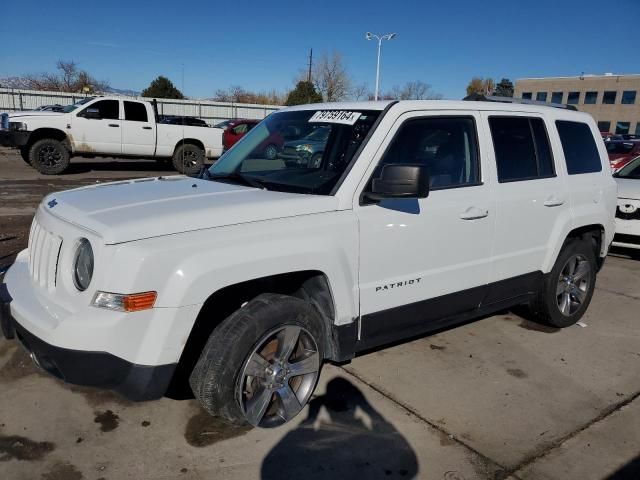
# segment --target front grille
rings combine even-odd
[[[613,242],[620,243],[631,244],[636,245],[640,245],[640,236],[638,235],[622,234],[615,234],[614,237]]]
[[[29,269],[32,280],[42,287],[52,290],[56,288],[56,276],[59,253],[62,245],[62,238],[49,232],[40,226],[35,217],[31,227],[28,246],[29,250]]]

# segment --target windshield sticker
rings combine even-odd
[[[318,111],[309,119],[308,123],[332,123],[348,125],[354,125],[361,115],[361,112],[356,112],[337,110],[332,111]]]

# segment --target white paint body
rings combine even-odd
[[[9,115],[10,122],[23,122],[30,133],[45,128],[61,131],[67,136],[72,154],[80,155],[85,154],[99,155],[167,158],[172,156],[177,146],[185,139],[195,140],[203,144],[207,158],[218,158],[222,153],[222,129],[212,128],[156,123],[152,105],[148,102],[119,97],[97,97],[68,113],[33,111],[16,112]],[[89,119],[78,115],[97,102],[103,100],[115,100],[119,102],[119,119]],[[147,113],[148,122],[125,120],[124,101],[143,105]]]
[[[618,185],[618,206],[620,210],[628,213],[635,212],[640,212],[640,180],[628,178],[615,178]],[[640,241],[640,219],[624,219],[616,217],[616,233],[620,234],[637,236]],[[628,248],[640,249],[640,245],[626,242],[614,241],[612,245]]]
[[[601,256],[605,255],[614,235],[614,215],[617,195],[604,144],[597,140],[603,170],[598,173],[568,176],[554,120],[560,119],[587,122],[596,140],[600,137],[593,118],[586,114],[545,107],[478,102],[406,101],[391,106],[373,132],[333,197],[275,192],[178,176],[165,179],[146,179],[98,185],[53,194],[44,199],[35,216],[39,237],[63,241],[56,268],[42,264],[49,258],[32,234],[29,250],[22,251],[4,278],[13,299],[10,310],[20,324],[49,344],[72,349],[109,352],[136,364],[157,365],[177,362],[202,304],[216,291],[247,280],[294,271],[316,270],[326,274],[335,306],[335,323],[341,325],[360,320],[363,315],[537,271],[549,272],[569,231],[583,225],[600,225],[604,233]],[[384,204],[360,205],[359,198],[371,174],[400,125],[409,118],[455,114],[474,117],[477,124],[482,183],[476,186],[434,191],[419,201],[419,214],[387,209]],[[555,178],[500,184],[497,180],[493,146],[486,117],[493,112],[542,118],[546,122],[557,173]],[[154,309],[125,314],[90,306],[97,290],[122,293],[156,291],[158,295]],[[91,287],[80,293],[73,284],[71,270],[76,241],[83,236],[91,241],[96,259]],[[389,102],[374,102],[292,107],[292,109],[384,109]],[[417,284],[376,294],[376,286],[421,277]],[[465,220],[459,216],[468,211],[487,212],[481,219]],[[30,257],[38,257],[37,276],[30,272]],[[553,196],[560,204],[551,208],[543,204]],[[55,198],[57,205],[51,209],[47,203]]]

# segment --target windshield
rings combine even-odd
[[[613,175],[616,177],[621,178],[640,179],[640,156],[638,156],[622,168],[616,173]]]
[[[352,111],[336,110],[328,111],[304,110],[274,113],[255,127],[209,169],[209,178],[216,180],[241,182],[247,184],[258,184],[265,189],[299,193],[329,195],[344,173],[380,113],[379,111]],[[314,145],[289,146],[289,142],[309,140],[313,137]]]
[[[67,105],[60,110],[65,113],[68,113],[87,103],[95,98],[96,97],[87,97],[71,105]]]
[[[322,142],[326,142],[331,131],[331,129],[327,127],[318,127],[302,139],[305,140]]]
[[[214,125],[214,128],[227,129],[229,125],[234,121],[232,120],[226,120]]]

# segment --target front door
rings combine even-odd
[[[109,154],[120,155],[122,152],[121,124],[120,115],[120,100],[99,100],[86,106],[75,116],[73,120],[71,140],[74,152]],[[99,113],[99,118],[86,118],[84,115],[88,109],[97,109]]]
[[[360,269],[359,276],[361,308],[360,348],[382,344],[435,328],[441,321],[475,310],[481,302],[486,291],[491,262],[490,257],[495,215],[489,176],[481,165],[485,147],[478,143],[479,116],[475,113],[453,113],[412,112],[399,118],[378,153],[363,182],[362,191],[366,192],[373,178],[378,176],[383,165],[391,163],[423,164],[428,167],[430,182],[430,195],[423,199],[384,200],[378,203],[365,200],[367,195],[359,197],[355,207],[360,227]]]

